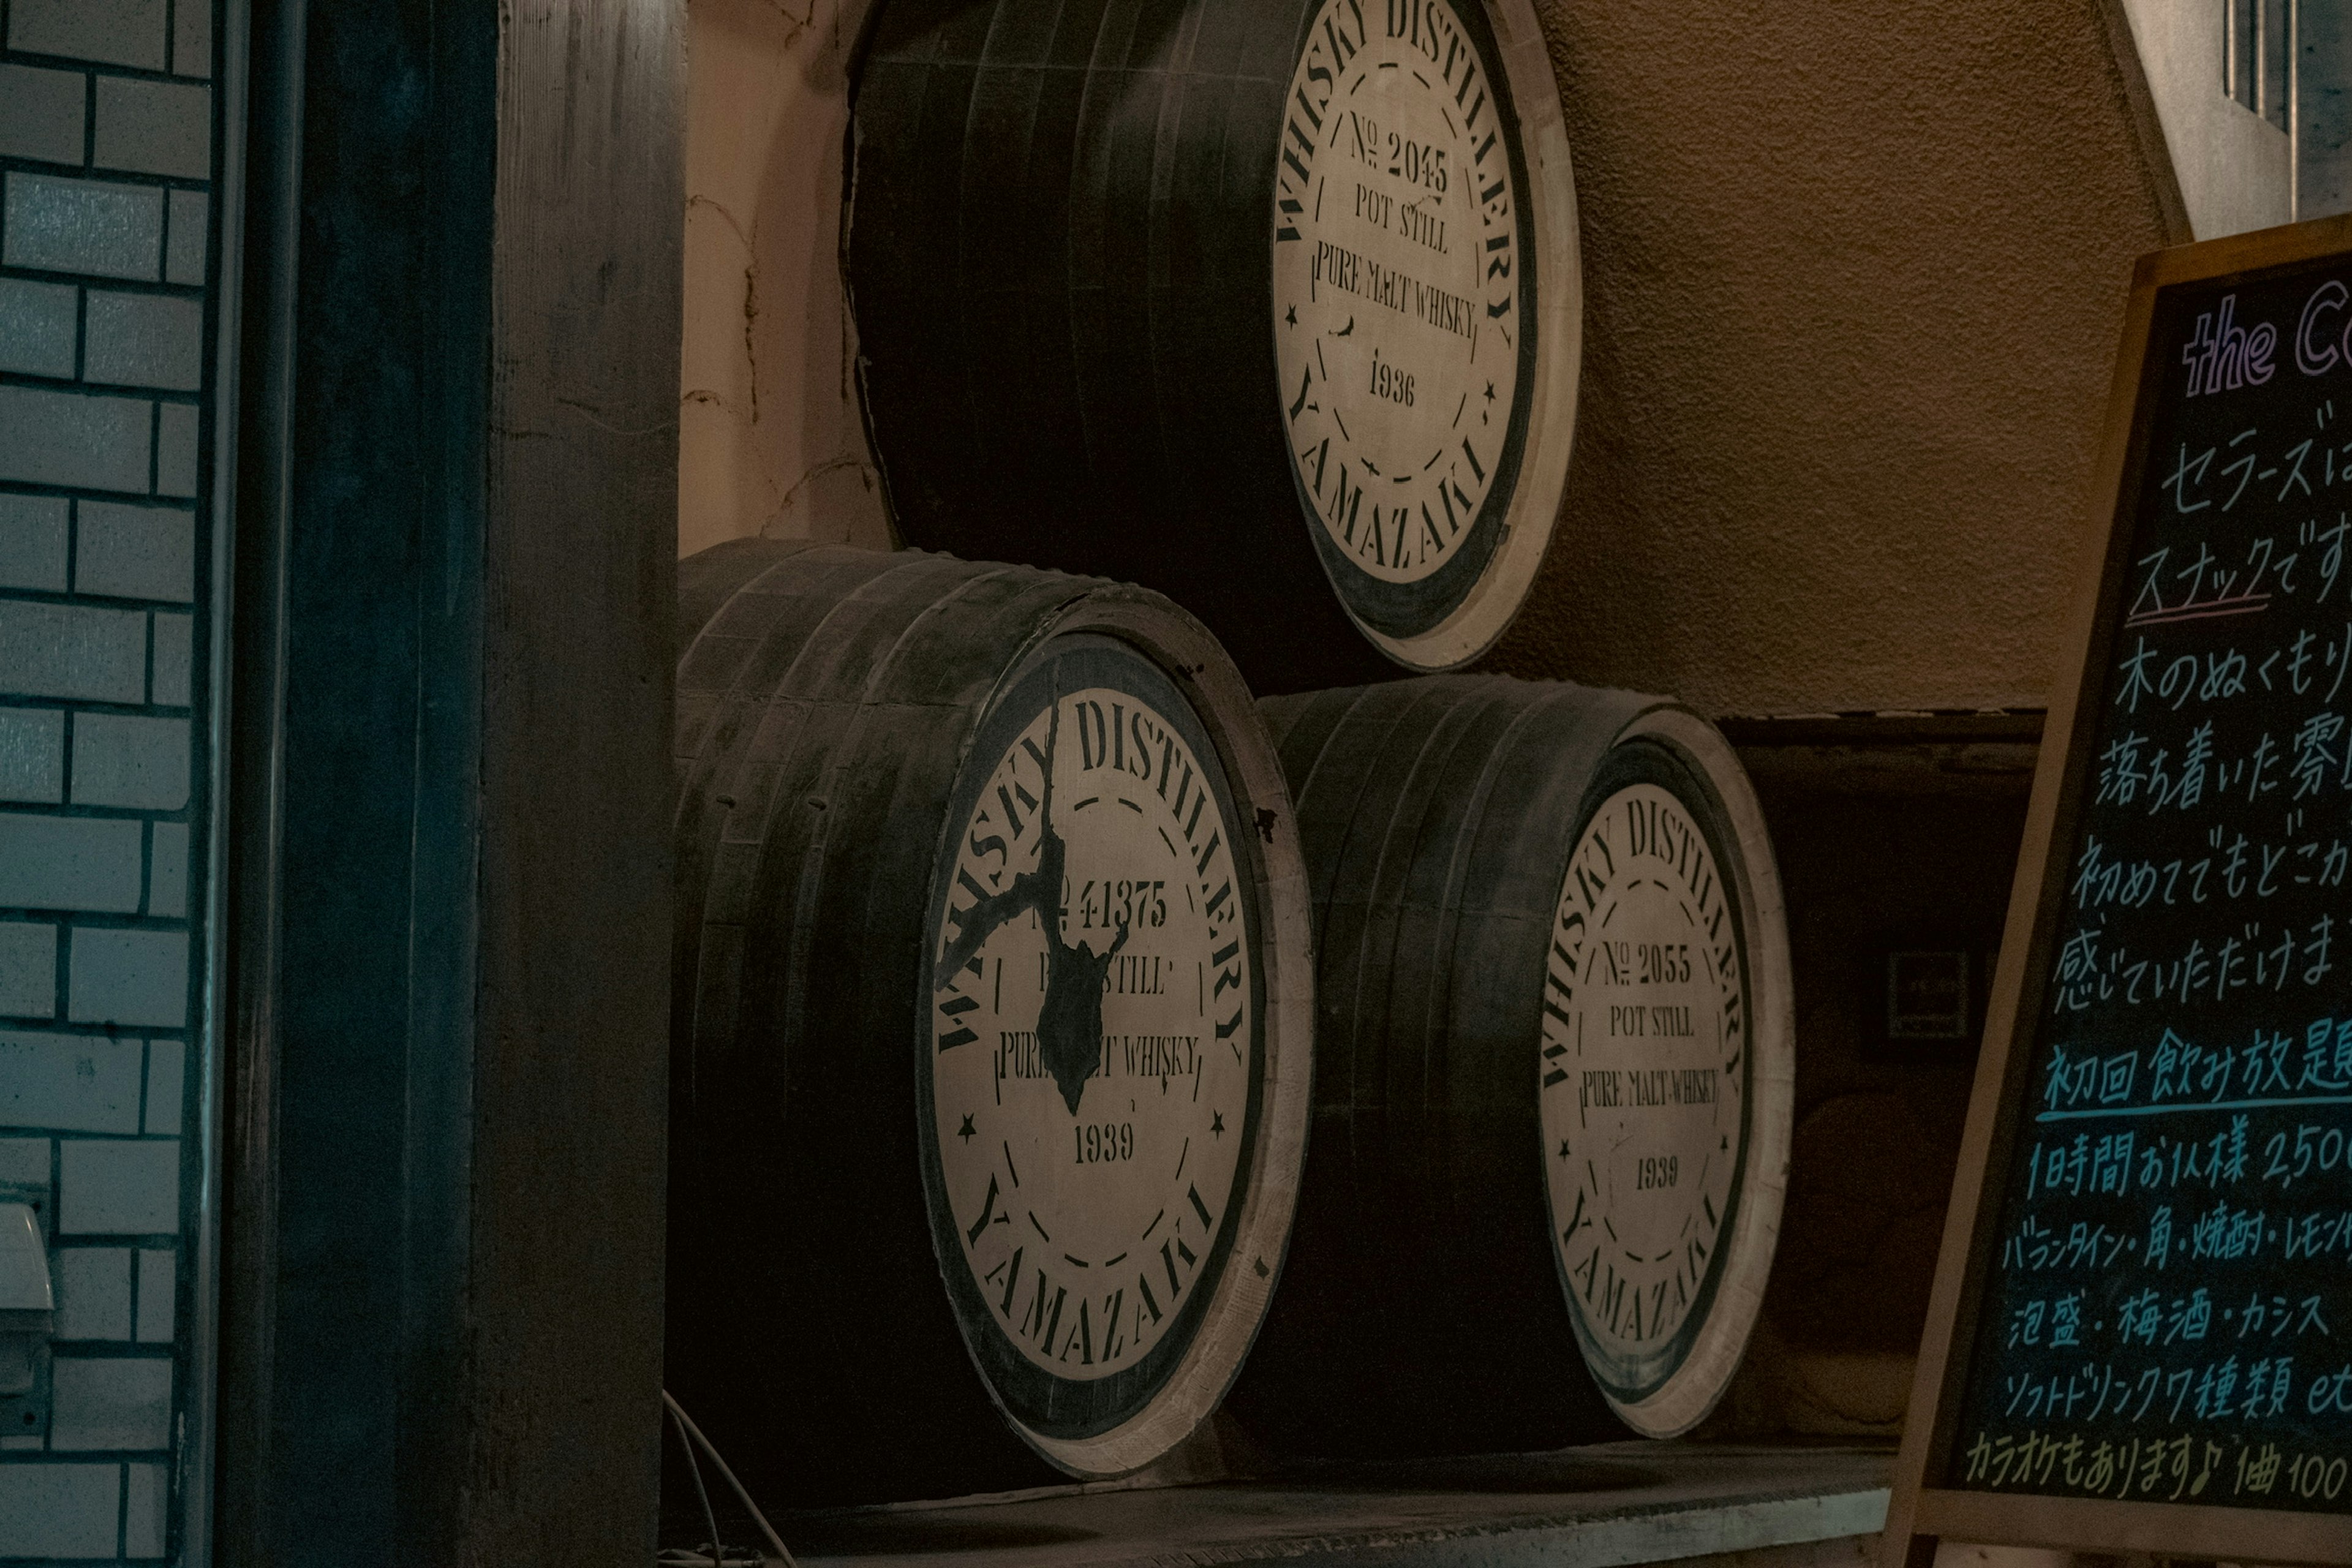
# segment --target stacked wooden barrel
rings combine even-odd
[[[1459,666],[1486,649],[1518,610],[1550,538],[1574,428],[1581,296],[1570,159],[1551,65],[1529,0],[1177,0],[1144,6],[1021,0],[885,0],[856,82],[845,258],[868,426],[896,523],[911,544],[1103,574],[1162,589],[1203,617],[1262,692]]]
[[[743,540],[682,565],[668,1384],[760,1494],[782,1503],[932,1494],[1043,1479],[1034,1455],[1081,1477],[1129,1472],[1182,1441],[1216,1406],[1251,1341],[1282,1258],[1305,1134],[1309,1052],[1307,914],[1295,827],[1275,756],[1241,681],[1197,622],[1150,592],[1022,567]]]
[[[1729,748],[1705,721],[1660,698],[1500,678],[1443,677],[1265,701],[1297,807],[1313,892],[1318,952],[1315,1129],[1285,1286],[1234,1401],[1243,1423],[1282,1447],[1326,1452],[1437,1452],[1546,1447],[1634,1432],[1673,1436],[1702,1419],[1728,1384],[1760,1304],[1785,1185],[1793,1078],[1790,977],[1777,875],[1755,798]]]
[[[1529,0],[880,0],[856,79],[845,253],[867,421],[895,522],[908,542],[984,559],[740,540],[682,563],[668,1381],[759,1494],[785,1505],[989,1489],[1136,1470],[1185,1441],[1226,1395],[1247,1429],[1282,1452],[1389,1454],[1526,1447],[1691,1427],[1729,1384],[1759,1304],[1784,1186],[1792,1070],[1787,952],[1772,859],[1752,792],[1715,730],[1663,698],[1444,673],[1483,653],[1516,615],[1551,536],[1575,418],[1580,303],[1573,195],[1557,89]]]

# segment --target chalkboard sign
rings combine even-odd
[[[2284,1561],[2352,1561],[2352,220],[2333,220],[2159,253],[2142,261],[2132,294],[2096,496],[2098,553],[2084,575],[2064,690],[2053,704],[1885,1542],[1887,1564],[1927,1563],[1937,1538]]]

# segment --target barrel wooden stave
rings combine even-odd
[[[709,652],[700,646],[710,620],[744,587],[782,560],[819,545],[817,541],[778,539],[753,538],[727,541],[678,563],[679,619],[677,628],[678,645],[699,658]],[[681,679],[698,689],[709,687],[709,680],[681,664]]]
[[[909,701],[896,685],[869,689],[867,672],[881,667],[898,684],[909,675],[902,660],[885,660],[916,632],[962,642],[976,668],[1003,653],[1004,631],[985,624],[987,611],[1007,607],[1007,595],[986,595],[978,617],[942,614],[940,595],[987,583],[990,570],[939,558],[901,558],[898,566],[869,575],[812,626],[789,668],[782,672],[728,786],[734,791],[701,905],[703,924],[722,958],[719,967],[696,966],[698,998],[735,1002],[707,1019],[698,1009],[694,1041],[762,1055],[778,1030],[803,1030],[805,1000],[784,983],[816,959],[815,947],[838,921],[817,921],[802,905],[801,889],[874,849],[857,837],[877,826],[863,814],[887,808],[911,766],[917,786],[944,792],[939,774],[960,760],[952,742],[954,716],[985,695],[983,678],[967,673],[960,693],[941,694],[936,679],[919,681]],[[753,931],[782,947],[786,958],[754,978],[730,962]],[[1041,605],[1059,605],[1084,590],[1064,581],[1031,584],[1027,596]],[[904,703],[899,729],[873,726],[869,704]],[[908,998],[874,998],[880,1018],[911,1015]],[[929,855],[903,833],[880,835],[902,854]],[[820,592],[787,599],[802,614],[823,602]],[[928,881],[928,863],[917,873],[897,865],[897,874]],[[945,755],[918,756],[926,742]],[[778,610],[783,625],[796,613]]]
[[[1655,737],[1635,738],[1657,700],[1496,678],[1442,678],[1263,702],[1297,794],[1318,912],[1319,1056],[1315,1142],[1300,1199],[1288,1282],[1233,1400],[1237,1416],[1276,1446],[1303,1451],[1370,1454],[1538,1447],[1622,1436],[1626,1429],[1584,1365],[1555,1260],[1539,1156],[1533,1047],[1538,1038],[1545,965],[1569,847],[1600,793],[1607,758],[1636,754],[1644,767],[1675,755]],[[1759,976],[1754,993],[1786,1008],[1784,949],[1777,976]],[[1769,1091],[1751,1101],[1750,1115],[1787,1121],[1786,1081],[1774,1111]],[[1758,1161],[1785,1161],[1785,1140],[1752,1136]],[[1751,942],[1751,966],[1771,969],[1770,942]]]
[[[745,944],[761,933],[787,943],[800,940],[806,921],[784,902],[801,877],[811,837],[827,823],[821,808],[813,808],[824,769],[838,757],[846,728],[856,720],[866,672],[924,616],[940,592],[974,575],[968,564],[923,558],[884,571],[865,552],[841,550],[827,554],[816,581],[778,596],[747,593],[743,614],[766,616],[778,633],[751,675],[774,673],[772,689],[711,793],[719,826],[698,901],[704,946],[683,973],[695,975],[695,1042],[765,1041],[772,1030],[791,1026],[793,999],[783,984],[797,957],[754,971],[744,968]]]
[[[819,572],[770,592],[752,586],[758,577],[806,549],[804,542],[751,540],[721,545],[681,563],[682,642],[677,749],[680,789],[675,821],[677,914],[673,973],[695,973],[709,952],[723,969],[740,959],[740,935],[738,922],[713,929],[706,909],[715,885],[740,879],[740,847],[721,853],[721,835],[745,796],[757,796],[772,784],[772,770],[746,770],[758,751],[737,744],[743,730],[772,719],[778,684],[824,621],[814,610],[880,572],[882,557],[829,558]],[[683,1038],[709,989],[700,984],[673,993],[673,1030]]]
[[[928,548],[1038,562],[1145,583],[1175,595],[1208,620],[1262,692],[1387,678],[1392,659],[1420,669],[1459,667],[1497,637],[1533,583],[1563,486],[1581,349],[1573,190],[1557,89],[1533,12],[1524,0],[1475,0],[1492,36],[1495,102],[1516,110],[1527,168],[1524,273],[1543,272],[1545,292],[1521,301],[1547,347],[1522,399],[1529,430],[1503,540],[1440,625],[1360,631],[1330,588],[1324,552],[1292,477],[1268,252],[1291,68],[1318,10],[1312,0],[1203,0],[1154,6],[1008,0],[887,0],[853,76],[853,168],[843,257],[860,340],[861,392],[887,500],[903,537]]]
[[[1284,82],[1246,67],[1287,52],[1309,7],[1300,0],[1202,0],[1192,6],[1038,5],[1024,0],[889,0],[855,83],[854,184],[844,246],[867,416],[894,519],[909,542],[965,554],[1034,561],[1161,587],[1206,619],[1259,689],[1292,689],[1392,674],[1389,661],[1365,645],[1330,592],[1292,482],[1275,384],[1267,216]]]
[[[712,840],[703,872],[682,853],[677,1034],[674,1060],[672,1360],[674,1385],[765,1496],[799,1503],[1037,1485],[1055,1476],[1007,1427],[975,1369],[943,1290],[921,1175],[914,1042],[929,991],[922,909],[950,798],[979,722],[1010,669],[1066,630],[1097,626],[1151,651],[1224,746],[1238,738],[1204,703],[1256,723],[1238,679],[1214,670],[1214,646],[1158,596],[1055,574],[903,552],[892,558],[828,547],[793,562],[772,581],[747,578],[683,660],[736,694],[765,679],[722,747],[705,733],[679,821]],[[1250,846],[1268,921],[1297,958],[1267,968],[1267,1058],[1296,1076],[1306,1046],[1307,923],[1302,872],[1272,873],[1297,861],[1278,766],[1265,750],[1254,794],[1280,804],[1280,846]],[[1230,1375],[1271,1281],[1234,1266],[1211,1305]],[[1223,1382],[1181,1370],[1169,1385],[1191,1404],[1127,1443],[1142,1462],[1206,1414]],[[1290,1187],[1256,1183],[1244,1228],[1277,1267]],[[1272,1163],[1295,1172],[1307,1109],[1303,1082],[1282,1092],[1295,1132],[1261,1140]],[[1083,1445],[1050,1451],[1058,1465],[1097,1456]],[[702,649],[714,637],[750,643],[752,651]]]
[[[883,1286],[932,1273],[910,1117],[856,1117],[850,1125],[793,1114],[800,1101],[840,1097],[843,1075],[860,1076],[878,1097],[911,1095],[910,1052],[891,1049],[912,1001],[901,997],[864,1028],[827,1037],[803,1025],[782,1044],[796,953],[808,941],[790,890],[810,847],[806,802],[843,731],[838,659],[810,645],[875,644],[915,621],[929,594],[861,592],[889,574],[889,557],[839,551],[826,574],[795,592],[738,597],[734,621],[761,626],[771,683],[729,751],[705,771],[702,812],[716,826],[710,866],[698,885],[683,855],[678,1001],[685,1013],[673,1058],[670,1384],[765,1498],[785,1501],[870,1496],[908,1475],[973,1487],[1034,1484],[1051,1473],[1004,1430],[974,1380],[945,1304]],[[855,1455],[873,1453],[892,1436],[855,1370],[872,1354],[869,1334],[895,1345],[891,1372],[937,1390],[940,1422],[898,1431],[893,1473],[863,1474]],[[746,1353],[774,1336],[781,1306],[832,1300],[833,1313],[793,1312],[793,1355]],[[841,1192],[832,1207],[796,1201],[796,1194]],[[874,1180],[848,1191],[844,1170],[872,1170]]]
[[[1263,1349],[1237,1396],[1243,1415],[1292,1446],[1370,1452],[1544,1447],[1619,1431],[1583,1371],[1558,1296],[1540,1187],[1528,1179],[1537,1136],[1526,1045],[1536,1037],[1541,963],[1558,879],[1530,904],[1491,884],[1467,888],[1459,838],[1483,787],[1488,806],[1477,826],[1556,821],[1576,803],[1541,800],[1559,787],[1501,741],[1513,725],[1556,747],[1561,716],[1509,703],[1525,690],[1502,680],[1428,679],[1358,691],[1345,710],[1323,693],[1286,738],[1285,764],[1297,765],[1304,731],[1322,721],[1340,731],[1318,748],[1300,783],[1303,836],[1319,887],[1319,1088],[1315,1141],[1294,1239],[1293,1287],[1265,1330]],[[1342,1365],[1317,1348],[1349,1333],[1344,1305],[1318,1323],[1316,1295],[1381,1302],[1375,1331]],[[1329,1227],[1345,1235],[1350,1284],[1324,1290],[1309,1250]],[[1299,1407],[1323,1382],[1339,1422],[1286,1420],[1274,1406]],[[1365,781],[1327,824],[1317,795]],[[1557,864],[1559,858],[1517,846],[1501,865]],[[1289,1384],[1286,1398],[1253,1398],[1260,1373]],[[1486,973],[1455,973],[1456,954],[1473,954]]]

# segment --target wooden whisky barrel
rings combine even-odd
[[[1216,1406],[1254,1335],[1283,1256],[1307,1110],[1311,983],[1303,869],[1280,768],[1239,677],[1199,624],[1152,592],[1022,567],[747,540],[682,563],[667,1383],[761,1497],[782,1504],[926,1495],[1032,1482],[1059,1471],[1099,1478],[1143,1467],[1184,1437]]]
[[[1530,0],[1178,0],[1145,6],[1027,0],[883,0],[855,77],[845,261],[867,426],[895,522],[908,543],[1135,580],[1170,594],[1203,618],[1262,693],[1460,666],[1498,637],[1523,601],[1554,528],[1575,420],[1581,301],[1574,195],[1558,89]]]
[[[1231,1405],[1243,1425],[1281,1448],[1358,1454],[1522,1449],[1690,1429],[1715,1405],[1738,1363],[1765,1289],[1786,1180],[1793,1071],[1790,980],[1778,875],[1754,795],[1728,746],[1706,721],[1664,699],[1498,677],[1440,677],[1263,701],[1297,804],[1318,931],[1318,1066],[1314,1130],[1284,1287]]]

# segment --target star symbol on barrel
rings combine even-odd
[[[1221,1111],[1213,1111],[1213,1122],[1212,1131],[1213,1135],[1221,1137],[1224,1127]]]
[[[1565,1139],[1561,1142],[1559,1151],[1559,1157],[1564,1161],[1570,1158],[1570,1152],[1569,1142]]]
[[[957,1134],[961,1138],[968,1141],[975,1135],[976,1131],[972,1115],[967,1114],[962,1119],[961,1125]]]
[[[1486,401],[1491,404],[1497,397],[1494,383],[1490,381],[1486,384],[1484,395]]]
[[[1297,323],[1295,305],[1288,308],[1286,312],[1286,324],[1295,327]]]

